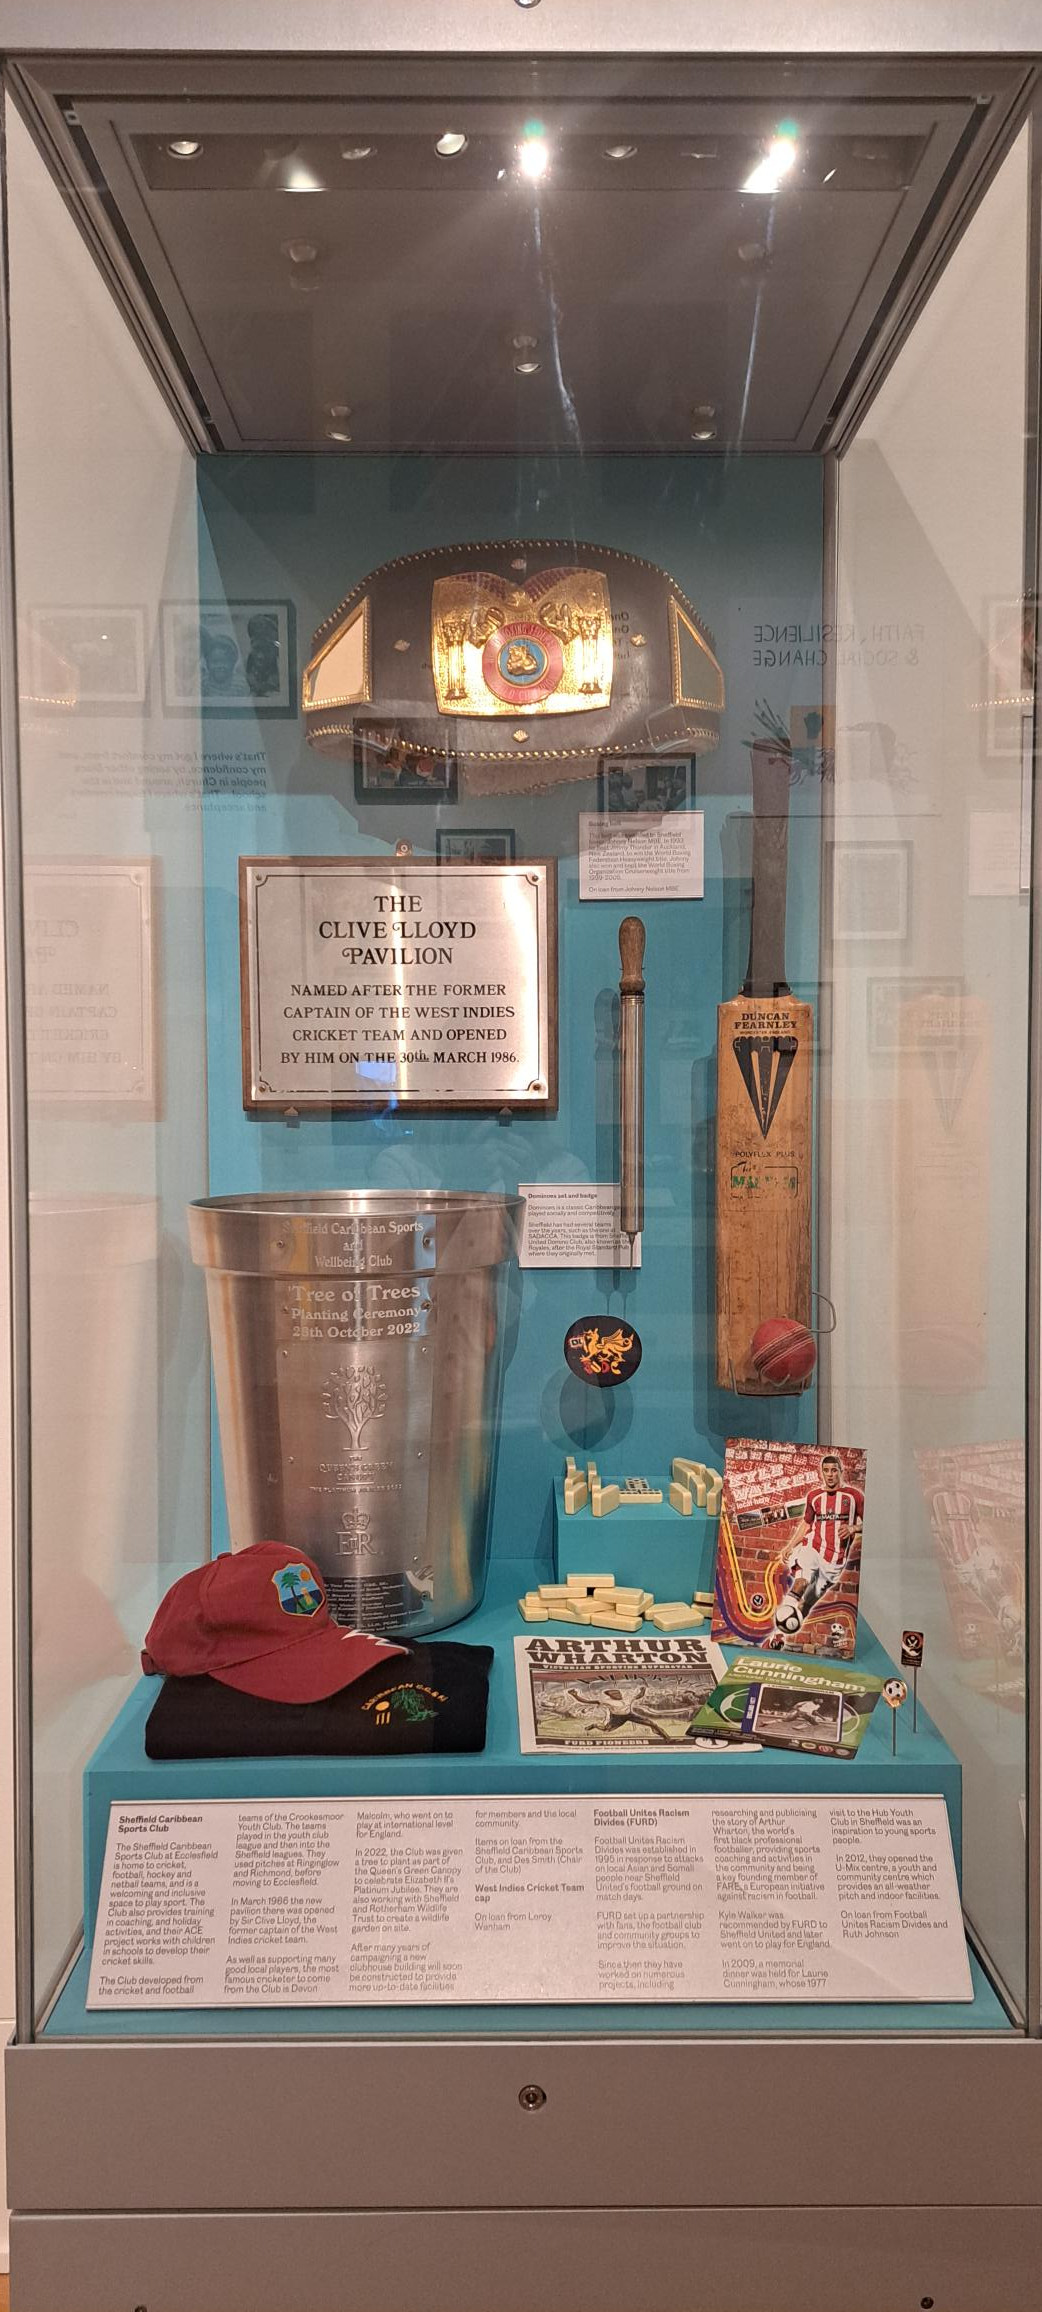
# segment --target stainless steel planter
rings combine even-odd
[[[245,1195],[203,1200],[189,1207],[190,1242],[195,1263],[205,1268],[222,1450],[233,1549],[274,1538],[303,1549],[320,1565],[336,1618],[388,1633],[416,1635],[454,1623],[480,1602],[485,1582],[488,1518],[508,1270],[517,1248],[524,1201],[500,1195],[448,1192],[341,1191],[312,1195]]]

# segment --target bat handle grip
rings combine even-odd
[[[643,972],[646,935],[644,921],[634,916],[627,916],[619,926],[619,946],[621,967],[620,994],[643,996],[645,987]]]
[[[757,741],[752,744],[753,826],[753,875],[749,965],[743,991],[746,995],[769,998],[789,992],[785,966],[789,794],[792,758],[788,749],[769,741]]]
[[[644,1223],[644,1046],[643,1042],[645,926],[640,918],[627,917],[620,926],[619,941],[621,967],[620,988],[620,1225],[632,1244]]]

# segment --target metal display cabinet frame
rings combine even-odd
[[[569,2312],[672,2312],[677,2303],[719,2301],[782,2312],[878,2312],[883,2305],[965,2312],[1025,2312],[1037,2305],[1042,2239],[1042,2049],[1038,1518],[1042,989],[1037,923],[1042,883],[1042,822],[1034,818],[1028,1457],[1029,1598],[1028,2003],[1024,2036],[900,2038],[827,2035],[563,2039],[549,2026],[538,2038],[53,2042],[35,2037],[28,1700],[29,1547],[27,1201],[17,733],[14,701],[10,425],[4,382],[0,595],[3,616],[2,723],[10,1063],[18,1694],[18,2028],[7,2058],[9,2184],[15,2312],[320,2312],[367,2312],[378,2301],[398,2312],[528,2312],[542,2297]],[[298,3],[96,0],[90,10],[55,0],[2,0],[0,36],[13,85],[156,374],[196,443],[209,442],[90,188],[78,180],[57,116],[32,96],[64,51],[87,57],[97,86],[113,58],[138,58],[141,88],[173,57],[193,87],[218,93],[256,60],[260,76],[289,47],[320,87],[328,54],[516,58],[520,55],[781,60],[792,51],[793,16],[768,0],[605,0],[593,17],[581,0],[447,0],[435,14],[409,0]],[[989,106],[990,153],[1002,150],[1031,101],[1042,22],[1037,0],[993,0],[989,10],[932,0],[849,6],[813,1],[799,20],[799,56],[853,60],[975,57],[986,33],[978,103]],[[976,187],[957,181],[930,221],[916,286],[873,351],[871,374],[851,372],[830,413],[828,449],[839,449],[939,265]],[[800,2109],[816,2115],[821,2150],[810,2172],[801,2155]],[[1026,594],[1037,595],[1037,524],[1032,524]],[[835,2116],[856,2106],[861,2118],[845,2130]]]

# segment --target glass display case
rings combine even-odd
[[[687,2296],[831,2307],[839,2268],[852,2308],[1028,2306],[1042,2242],[1038,1621],[1039,1143],[1036,761],[1040,122],[1037,68],[1017,6],[991,9],[986,52],[912,7],[894,49],[824,5],[784,50],[761,9],[647,7],[591,25],[575,0],[497,0],[481,13],[310,9],[238,11],[218,4],[91,35],[61,6],[5,7],[6,384],[2,730],[11,1106],[18,1597],[19,2022],[7,2060],[15,2312],[179,2305],[187,2312],[530,2306],[666,2309]]]

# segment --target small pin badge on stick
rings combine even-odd
[[[890,1708],[892,1713],[893,1745],[893,1756],[897,1756],[897,1713],[907,1696],[908,1689],[905,1681],[897,1677],[885,1680],[882,1691],[884,1700]]]
[[[922,1664],[924,1648],[924,1632],[917,1630],[906,1629],[902,1633],[900,1660],[901,1668],[910,1668],[912,1672],[912,1684],[913,1706],[912,1727],[913,1735],[917,1730],[917,1687],[918,1671]]]

